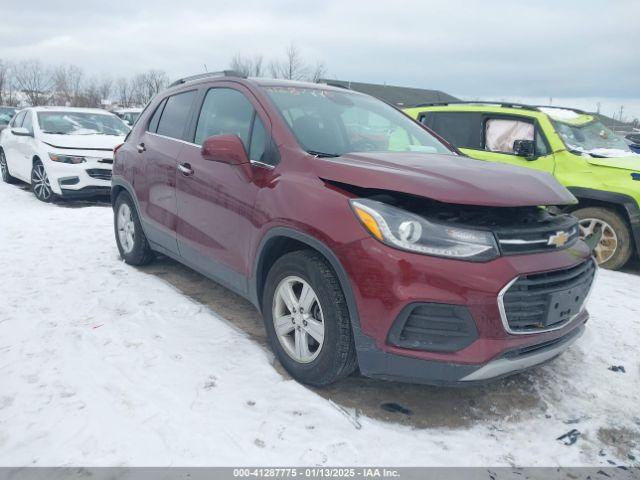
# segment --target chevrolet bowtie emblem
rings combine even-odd
[[[550,236],[548,240],[548,245],[553,245],[558,248],[564,246],[567,242],[569,239],[569,234],[564,231],[560,231],[555,234]]]

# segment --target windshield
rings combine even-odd
[[[120,119],[114,115],[97,113],[75,112],[52,112],[38,112],[38,122],[43,133],[67,135],[114,135],[121,136],[125,135],[129,132],[129,128]]]
[[[264,87],[281,113],[302,147],[310,153],[322,156],[338,156],[352,152],[407,152],[452,153],[445,145],[403,114],[381,101],[364,95],[316,88],[282,87]]]
[[[16,111],[14,108],[0,107],[0,125],[6,125],[10,122]]]
[[[610,157],[634,155],[623,138],[617,135],[598,120],[594,120],[584,124],[579,125],[566,123],[558,120],[552,120],[556,130],[562,139],[568,149],[601,157]]]

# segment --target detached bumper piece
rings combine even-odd
[[[388,343],[402,348],[440,352],[450,352],[460,350],[474,342],[478,337],[478,332],[474,321],[469,311],[465,307],[461,306],[431,303],[415,303],[405,307],[393,324],[388,335]]]

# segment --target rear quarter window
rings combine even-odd
[[[426,112],[419,117],[421,123],[430,128],[441,136],[450,143],[459,148],[466,148],[479,150],[482,149],[482,112]]]
[[[160,118],[156,132],[156,134],[178,139],[183,139],[185,134],[186,127],[194,100],[196,95],[196,90],[185,92],[173,95],[167,98],[165,105]]]

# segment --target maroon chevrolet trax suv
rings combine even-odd
[[[359,369],[365,376],[434,384],[471,384],[512,374],[556,357],[582,334],[588,315],[584,307],[596,270],[589,246],[580,239],[575,218],[541,206],[568,205],[577,200],[548,174],[466,158],[425,128],[385,103],[364,94],[320,84],[244,78],[232,71],[180,79],[149,103],[122,146],[116,148],[112,190],[116,242],[122,258],[131,265],[148,264],[157,252],[176,259],[250,300],[262,313],[271,348],[292,377],[308,385],[325,386]]]

